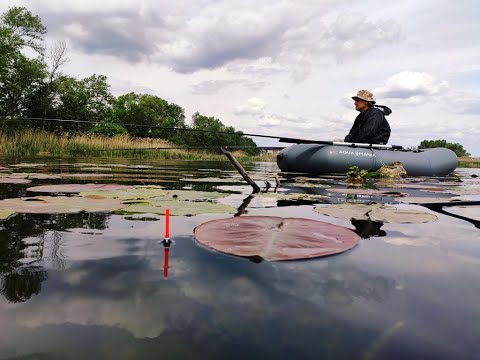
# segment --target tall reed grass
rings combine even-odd
[[[149,139],[145,138],[139,139],[131,138],[127,135],[120,135],[109,137],[88,134],[70,135],[59,135],[38,131],[29,130],[22,132],[10,133],[0,132],[0,156],[7,157],[33,157],[37,156],[50,157],[80,157],[134,158],[151,159],[175,159],[198,160],[225,160],[224,154],[198,150],[169,149],[161,150],[139,150],[143,148],[175,148],[177,145],[161,139]],[[247,156],[242,151],[236,151],[234,155],[241,158],[246,157],[250,159],[265,161],[274,161],[274,155],[261,156],[253,158]],[[133,149],[131,150],[115,150],[117,149]]]
[[[470,168],[480,168],[480,158],[476,157],[460,157],[459,160],[459,166],[457,167]]]

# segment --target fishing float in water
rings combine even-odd
[[[169,249],[171,244],[170,237],[170,209],[166,207],[165,212],[165,234],[163,242],[164,248],[164,279],[168,278],[169,256]]]

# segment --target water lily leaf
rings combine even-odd
[[[334,189],[329,189],[326,191],[331,192],[346,194],[351,194],[372,195],[394,196],[406,196],[406,194],[400,192],[392,191],[388,191],[371,189],[355,188],[342,189],[338,188],[332,188]]]
[[[45,180],[57,179],[61,179],[61,176],[59,175],[48,174],[38,173],[28,173],[30,174],[26,174],[26,175],[28,179]]]
[[[92,167],[85,167],[79,169],[82,171],[110,171],[113,169],[106,167],[99,167],[96,166]]]
[[[455,195],[480,195],[480,187],[475,187],[471,186],[473,187],[461,187],[454,189],[445,189],[445,192]]]
[[[458,206],[452,207],[448,206],[443,209],[445,212],[471,219],[473,220],[480,221],[480,206]]]
[[[0,184],[26,184],[31,183],[31,180],[22,177],[10,176],[0,176]]]
[[[164,196],[168,192],[159,186],[126,186],[126,187],[117,189],[111,188],[113,189],[100,189],[96,191],[84,191],[80,192],[80,196],[91,197],[117,198],[118,199],[128,201],[126,200],[131,200],[146,199],[154,197]]]
[[[62,177],[67,178],[100,178],[113,177],[113,175],[112,174],[94,173],[64,173],[66,174],[61,174]]]
[[[125,205],[119,200],[115,199],[92,199],[80,197],[75,197],[57,196],[53,197],[47,196],[36,196],[38,197],[15,198],[0,200],[0,211],[5,210],[13,211],[17,213],[39,213],[43,214],[64,213],[77,213],[82,211],[93,212],[103,212],[116,210],[121,208]]]
[[[169,208],[171,216],[186,216],[210,213],[235,213],[238,211],[231,206],[223,204],[210,202],[202,202],[171,200],[165,200],[161,199],[149,199],[149,201],[137,202],[133,203],[115,212],[121,214],[140,213],[161,214],[165,214],[165,208]]]
[[[11,165],[12,167],[23,168],[33,168],[46,166],[46,164],[38,163],[17,163],[19,164],[15,164]]]
[[[272,198],[279,200],[312,200],[312,201],[320,199],[326,197],[323,195],[317,194],[295,193],[275,193],[271,192],[273,193],[261,193],[253,194],[256,196],[254,197]]]
[[[151,165],[144,165],[138,164],[140,165],[127,165],[128,168],[133,169],[150,169],[154,167]]]
[[[205,245],[218,251],[234,255],[264,259],[269,261],[314,258],[343,252],[352,248],[357,244],[360,238],[356,233],[347,228],[319,221],[299,218],[287,218],[264,216],[243,216],[216,220],[203,223],[195,228],[194,233],[196,240]]]
[[[0,207],[0,219],[5,219],[9,217],[10,216],[15,213],[15,211],[8,209],[1,209]]]
[[[407,197],[399,199],[397,200],[403,203],[413,203],[417,204],[432,203],[441,203],[450,202],[455,203],[455,201],[459,201],[462,199],[459,197],[421,197],[407,196]]]
[[[377,221],[385,223],[423,223],[437,220],[437,217],[433,214],[425,212],[408,209],[403,209],[393,206],[377,204],[356,204],[347,203],[343,204],[334,204],[321,206],[317,206],[314,210],[321,214],[349,220],[353,219],[358,220],[366,220]]]
[[[211,191],[208,192],[206,191],[178,190],[168,190],[164,195],[157,197],[156,196],[157,200],[169,200],[173,199],[180,200],[195,201],[214,200],[228,196],[230,194]]]
[[[201,201],[219,199],[229,195],[225,193],[182,190],[165,190],[159,186],[131,186],[127,188],[118,190],[111,190],[89,191],[81,192],[80,196],[90,196],[95,195],[108,198],[118,198],[122,200],[133,200],[150,199],[155,198],[156,202],[162,201],[175,200]]]
[[[35,192],[52,193],[79,193],[83,191],[106,190],[122,190],[133,187],[132,186],[115,184],[97,184],[92,183],[88,184],[60,184],[52,185],[36,186],[27,188],[27,191]]]
[[[223,178],[216,178],[212,177],[202,178],[183,178],[178,181],[180,181],[184,182],[213,183],[239,183],[243,181],[241,177],[235,177],[231,176],[233,177]]]

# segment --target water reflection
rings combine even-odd
[[[20,267],[8,273],[3,273],[0,277],[0,293],[10,302],[17,303],[26,301],[41,291],[42,286],[42,282],[46,280],[48,276],[47,272],[40,266],[29,266],[25,267]]]
[[[62,238],[62,232],[70,228],[94,229],[102,230],[107,228],[108,215],[101,213],[84,213],[82,214],[60,214],[44,215],[18,214],[5,220],[0,223],[0,270],[1,292],[10,302],[21,302],[30,299],[32,295],[38,294],[41,289],[41,283],[48,278],[48,274],[42,265],[45,261],[49,261],[55,269],[64,269],[64,259],[60,250],[60,245]],[[45,250],[45,242],[50,243]]]
[[[364,238],[368,238],[371,236],[375,236],[382,237],[386,235],[386,232],[380,228],[383,226],[383,222],[377,221],[352,219],[351,222],[354,227],[355,227],[355,231],[360,237]]]
[[[153,358],[204,359],[286,358],[313,359],[319,358],[344,359],[374,357],[381,359],[425,358],[430,359],[454,358],[473,359],[479,354],[478,336],[480,319],[478,269],[480,249],[477,230],[443,218],[434,224],[396,224],[328,219],[337,224],[353,228],[364,240],[350,252],[326,258],[303,261],[260,263],[211,251],[197,244],[192,236],[193,228],[206,221],[233,215],[219,214],[172,218],[172,247],[162,243],[163,226],[158,217],[145,215],[140,222],[133,216],[82,213],[63,215],[30,215],[18,214],[0,222],[0,358],[102,358],[131,359]],[[196,184],[183,179],[185,174],[211,176],[232,174],[231,164],[220,164],[155,164],[155,168],[138,168],[129,175],[138,174],[137,181],[146,181],[169,171],[164,187],[214,189],[219,184]],[[313,209],[317,202],[280,201],[263,206],[249,195],[251,188],[240,193],[236,216],[244,214],[320,219]],[[393,238],[418,240],[419,234],[427,239],[422,246],[393,245],[383,240]],[[341,177],[326,177],[317,181],[341,187]],[[248,171],[265,170],[265,165],[244,165]],[[24,188],[8,189],[8,197],[20,195]],[[130,181],[118,171],[110,181]],[[301,191],[324,194],[328,191],[320,187]],[[339,197],[325,199],[332,202],[353,200]],[[402,327],[393,333],[389,330],[401,323]],[[371,202],[372,197],[354,199]]]

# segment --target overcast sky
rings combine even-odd
[[[322,0],[262,1],[183,0],[3,0],[0,4],[1,13],[11,6],[25,6],[34,14],[39,15],[48,30],[47,45],[59,40],[66,40],[70,62],[62,69],[65,73],[80,78],[96,74],[106,75],[114,96],[133,91],[157,95],[184,108],[188,120],[195,111],[207,116],[213,116],[243,132],[320,140],[342,139],[348,132],[356,115],[351,98],[360,88],[373,91],[378,103],[392,107],[393,113],[388,117],[392,130],[390,144],[417,146],[423,139],[441,139],[462,144],[473,156],[480,156],[480,2],[475,0],[413,0],[395,1],[375,0],[351,1]],[[282,145],[262,138],[253,138],[260,145]]]

